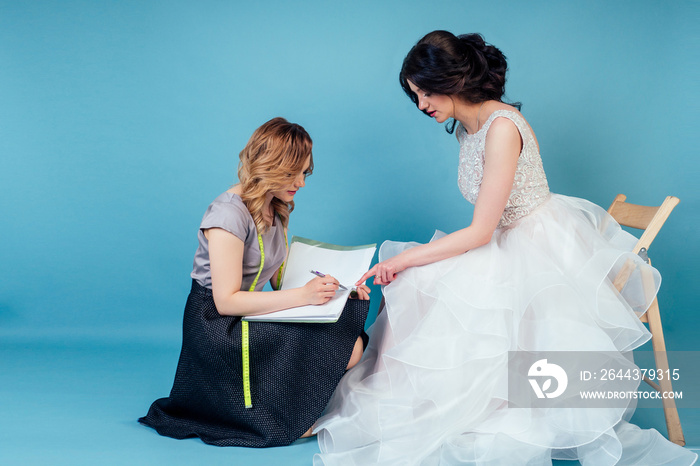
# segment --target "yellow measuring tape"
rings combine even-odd
[[[250,376],[250,360],[249,337],[249,323],[245,320],[241,320],[242,336],[242,353],[243,379],[244,399],[246,408],[252,408],[252,402]],[[254,291],[261,273],[263,269],[265,257],[262,236],[258,233],[258,239],[261,256],[261,261],[259,270],[252,284],[249,289],[250,292]],[[283,261],[278,274],[278,289],[281,285],[281,280],[282,270],[284,266]],[[287,246],[287,237],[285,231],[285,249]]]
[[[249,365],[250,361],[249,356],[249,329],[247,321],[242,321],[242,349],[243,371],[243,376],[244,398],[246,408],[252,408],[252,400],[250,384],[250,369]]]
[[[249,341],[249,323],[245,320],[241,320],[242,336],[242,354],[243,376],[243,383],[245,407],[248,408],[252,408],[252,402],[250,378],[250,364]],[[258,233],[258,239],[261,256],[260,268],[252,284],[249,289],[250,292],[254,291],[261,273],[263,269],[265,256],[262,236]]]

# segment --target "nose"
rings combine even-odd
[[[428,108],[428,104],[425,98],[419,97],[418,98],[418,106],[419,110],[423,110],[422,111]]]
[[[295,184],[295,187],[300,188],[305,186],[305,175],[304,173],[300,173],[297,177],[294,184]]]

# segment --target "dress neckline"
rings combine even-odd
[[[517,115],[517,112],[512,110],[502,109],[498,109],[491,113],[479,130],[474,133],[468,133],[465,127],[460,123],[463,133],[467,137],[474,137],[478,135],[483,131],[488,129],[492,120],[499,116],[503,114],[513,114]]]

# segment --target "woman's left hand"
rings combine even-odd
[[[354,293],[351,293],[350,298],[355,299],[365,300],[369,300],[369,298],[370,288],[364,284],[357,286],[357,287]]]

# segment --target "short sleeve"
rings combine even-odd
[[[213,228],[220,228],[231,233],[245,243],[250,231],[250,225],[252,218],[244,203],[238,196],[234,196],[229,200],[217,200],[212,203],[204,214],[200,228],[202,230]]]

